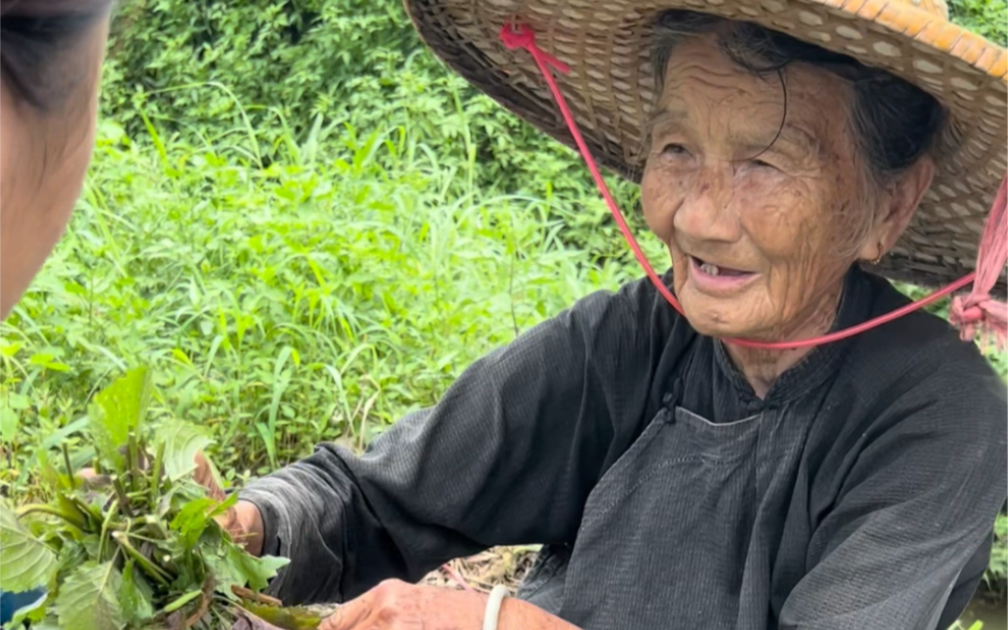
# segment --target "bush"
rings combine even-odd
[[[1008,4],[1002,0],[950,0],[949,5],[950,14],[953,21],[977,33],[1002,46],[1008,46]]]
[[[403,125],[417,141],[436,147],[439,163],[468,172],[484,191],[562,196],[568,209],[576,210],[597,203],[597,192],[578,155],[546,137],[469,86],[442,66],[423,46],[398,0],[249,0],[245,2],[157,0],[124,0],[113,29],[103,91],[103,111],[136,139],[147,135],[140,111],[148,115],[168,139],[181,138],[194,145],[228,143],[234,134],[259,138],[251,129],[281,126],[287,137],[304,144],[322,121],[329,125],[350,124],[365,131]],[[569,246],[597,252],[600,257],[631,261],[627,248],[611,235],[612,220],[605,214],[590,213],[591,224],[582,219],[561,237]],[[1006,39],[1005,2],[998,0],[951,0],[953,18],[1002,44]],[[645,230],[637,208],[635,186],[610,177],[615,195],[639,233]],[[281,148],[261,138],[255,154],[268,166]]]
[[[168,138],[181,137],[191,143],[215,145],[232,133],[247,135],[248,129],[281,125],[296,142],[306,142],[320,120],[368,130],[394,125],[408,127],[414,139],[438,148],[439,162],[469,170],[484,190],[527,193],[539,196],[562,195],[569,208],[576,209],[595,202],[598,193],[576,154],[547,138],[448,71],[425,50],[398,0],[249,0],[245,2],[157,0],[124,0],[113,29],[103,94],[104,113],[124,126],[129,137],[140,138],[146,135],[138,103]],[[1008,41],[1005,3],[1001,0],[951,0],[950,9],[955,20],[1003,45]],[[591,225],[565,232],[563,239],[571,246],[600,252],[601,256],[629,260],[626,248],[609,236],[610,219],[602,213]],[[613,179],[614,194],[625,209],[636,209],[636,187]],[[263,141],[257,153],[268,166],[278,147]],[[638,211],[629,218],[643,231]]]
[[[555,158],[533,183],[541,187],[557,175],[567,175],[589,190],[592,185],[570,151],[553,143],[473,89],[437,62],[423,47],[398,0],[258,0],[242,3],[213,1],[131,0],[125,2],[112,34],[104,100],[105,113],[125,126],[131,138],[145,133],[136,105],[140,104],[165,133],[214,142],[217,129],[235,130],[248,122],[253,128],[282,122],[296,141],[304,141],[318,117],[335,122],[350,122],[361,130],[408,124],[414,137],[433,146],[467,150],[453,152],[460,161],[480,161],[479,180],[508,190],[528,181],[518,177],[543,156]],[[269,161],[278,147],[263,145],[260,152]]]
[[[287,121],[296,139],[303,140],[318,114],[329,120],[351,120],[360,128],[371,128],[377,123],[412,123],[420,127],[422,140],[456,140],[462,130],[457,121],[442,125],[441,117],[465,110],[487,153],[486,165],[505,174],[511,161],[506,154],[511,147],[537,151],[551,144],[458,79],[426,52],[398,0],[250,0],[240,3],[211,0],[187,2],[176,0],[124,0],[113,29],[104,92],[104,110],[137,138],[144,129],[133,103],[142,102],[166,130],[200,136],[222,126],[232,129],[245,110],[254,126],[275,112]],[[950,0],[952,19],[1000,44],[1008,44],[1008,5],[1000,0]],[[219,89],[193,89],[215,83]]]

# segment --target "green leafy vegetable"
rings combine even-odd
[[[211,443],[211,439],[200,429],[192,424],[180,422],[173,422],[160,428],[155,439],[164,444],[164,458],[163,463],[165,471],[170,480],[175,481],[182,478],[192,472],[195,468],[194,459],[195,455]]]
[[[135,573],[135,562],[130,560],[125,563],[123,571],[121,584],[119,589],[118,598],[126,618],[127,623],[133,626],[140,626],[149,621],[154,614],[151,602],[153,591],[144,579]]]
[[[248,611],[272,625],[285,630],[314,630],[318,627],[322,620],[321,616],[309,609],[296,607],[285,608],[273,607],[249,602],[245,607]]]
[[[127,445],[130,433],[138,428],[149,403],[151,388],[150,375],[146,368],[138,368],[129,372],[96,396],[89,410],[91,436],[99,453],[114,465],[122,465],[122,456],[118,450]]]
[[[150,427],[144,422],[153,394],[149,372],[141,368],[129,372],[93,399],[83,443],[73,447],[62,445],[55,454],[39,453],[40,483],[49,502],[25,505],[16,511],[0,500],[0,590],[23,591],[44,586],[49,594],[36,610],[20,612],[16,621],[30,617],[34,628],[58,627],[79,630],[229,630],[239,617],[235,605],[242,602],[236,591],[250,597],[265,587],[286,559],[252,557],[229,538],[215,518],[235,504],[236,494],[220,502],[191,478],[195,455],[211,443],[196,426],[172,420]],[[74,469],[74,462],[97,452],[96,473],[83,478]]]
[[[280,568],[287,565],[289,561],[285,558],[271,557],[255,558],[241,551],[236,547],[232,547],[227,550],[227,561],[236,571],[237,575],[251,587],[256,590],[265,589],[269,581]]]
[[[121,575],[112,562],[99,564],[92,561],[82,565],[70,574],[61,586],[59,595],[56,600],[56,608],[61,627],[82,630],[120,630],[126,626],[118,596],[121,585]]]
[[[0,501],[0,589],[7,592],[25,592],[46,585],[56,567],[56,556],[49,547],[29,533],[22,525],[15,514],[4,501]]]
[[[185,549],[189,549],[195,546],[199,539],[210,523],[209,513],[218,503],[212,499],[205,496],[191,501],[182,507],[170,523],[170,528],[179,533],[180,541]]]

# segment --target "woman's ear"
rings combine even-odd
[[[932,183],[936,169],[934,160],[929,156],[924,156],[893,180],[883,192],[878,215],[875,219],[874,225],[859,254],[859,258],[870,261],[876,261],[888,252],[905,230],[924,195]]]

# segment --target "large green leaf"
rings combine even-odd
[[[253,630],[257,630],[261,627],[270,630],[274,627],[286,630],[316,630],[322,621],[322,617],[310,609],[301,607],[291,607],[285,608],[269,606],[250,602],[243,602],[243,606],[252,616],[239,614],[239,619],[246,619]],[[263,620],[267,624],[262,624]]]
[[[131,559],[124,566],[121,584],[118,591],[118,597],[125,618],[134,626],[138,627],[150,620],[154,614],[154,610],[151,601],[153,595],[150,586],[145,582],[143,577],[134,570],[134,564]]]
[[[236,567],[233,567],[228,560],[226,552],[222,550],[218,553],[204,553],[205,561],[213,578],[215,589],[218,593],[232,600],[236,600],[237,596],[232,592],[232,586],[244,587],[246,582],[239,573]]]
[[[158,429],[155,439],[155,449],[164,443],[164,469],[165,473],[171,481],[176,481],[189,474],[195,469],[195,455],[202,449],[209,445],[212,441],[202,429],[190,423],[179,421],[173,421],[162,426]]]
[[[194,548],[197,542],[209,523],[209,515],[218,502],[209,497],[203,497],[191,501],[185,504],[172,520],[170,524],[171,529],[179,532],[179,539],[184,549],[188,550]]]
[[[226,560],[235,572],[248,587],[258,591],[266,588],[270,579],[274,577],[279,569],[289,564],[289,559],[271,556],[255,557],[243,551],[235,545],[230,545],[227,550]]]
[[[79,630],[122,630],[125,625],[124,616],[118,597],[122,583],[122,578],[111,562],[98,564],[90,560],[71,573],[61,586],[56,602],[56,608],[61,627]]]
[[[0,590],[7,592],[24,592],[46,585],[56,569],[56,556],[50,548],[34,537],[25,529],[12,509],[4,502],[0,501]]]
[[[234,597],[231,590],[231,586],[248,587],[257,590],[264,590],[268,585],[269,580],[275,576],[278,570],[289,563],[289,559],[270,556],[266,556],[259,558],[249,555],[229,540],[220,554],[207,554],[205,559],[212,572],[217,591],[230,598]]]
[[[147,368],[142,367],[129,371],[95,396],[89,408],[89,422],[90,430],[99,453],[108,461],[121,465],[122,458],[118,450],[128,443],[130,432],[138,430],[150,401],[152,389],[151,377]]]

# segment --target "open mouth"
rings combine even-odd
[[[710,262],[690,255],[690,267],[689,276],[692,286],[697,290],[705,294],[718,297],[730,297],[744,290],[754,282],[758,275],[757,273],[729,267]]]
[[[690,256],[692,264],[694,267],[710,277],[743,277],[752,275],[751,272],[744,271],[714,264],[703,260],[693,256]]]

